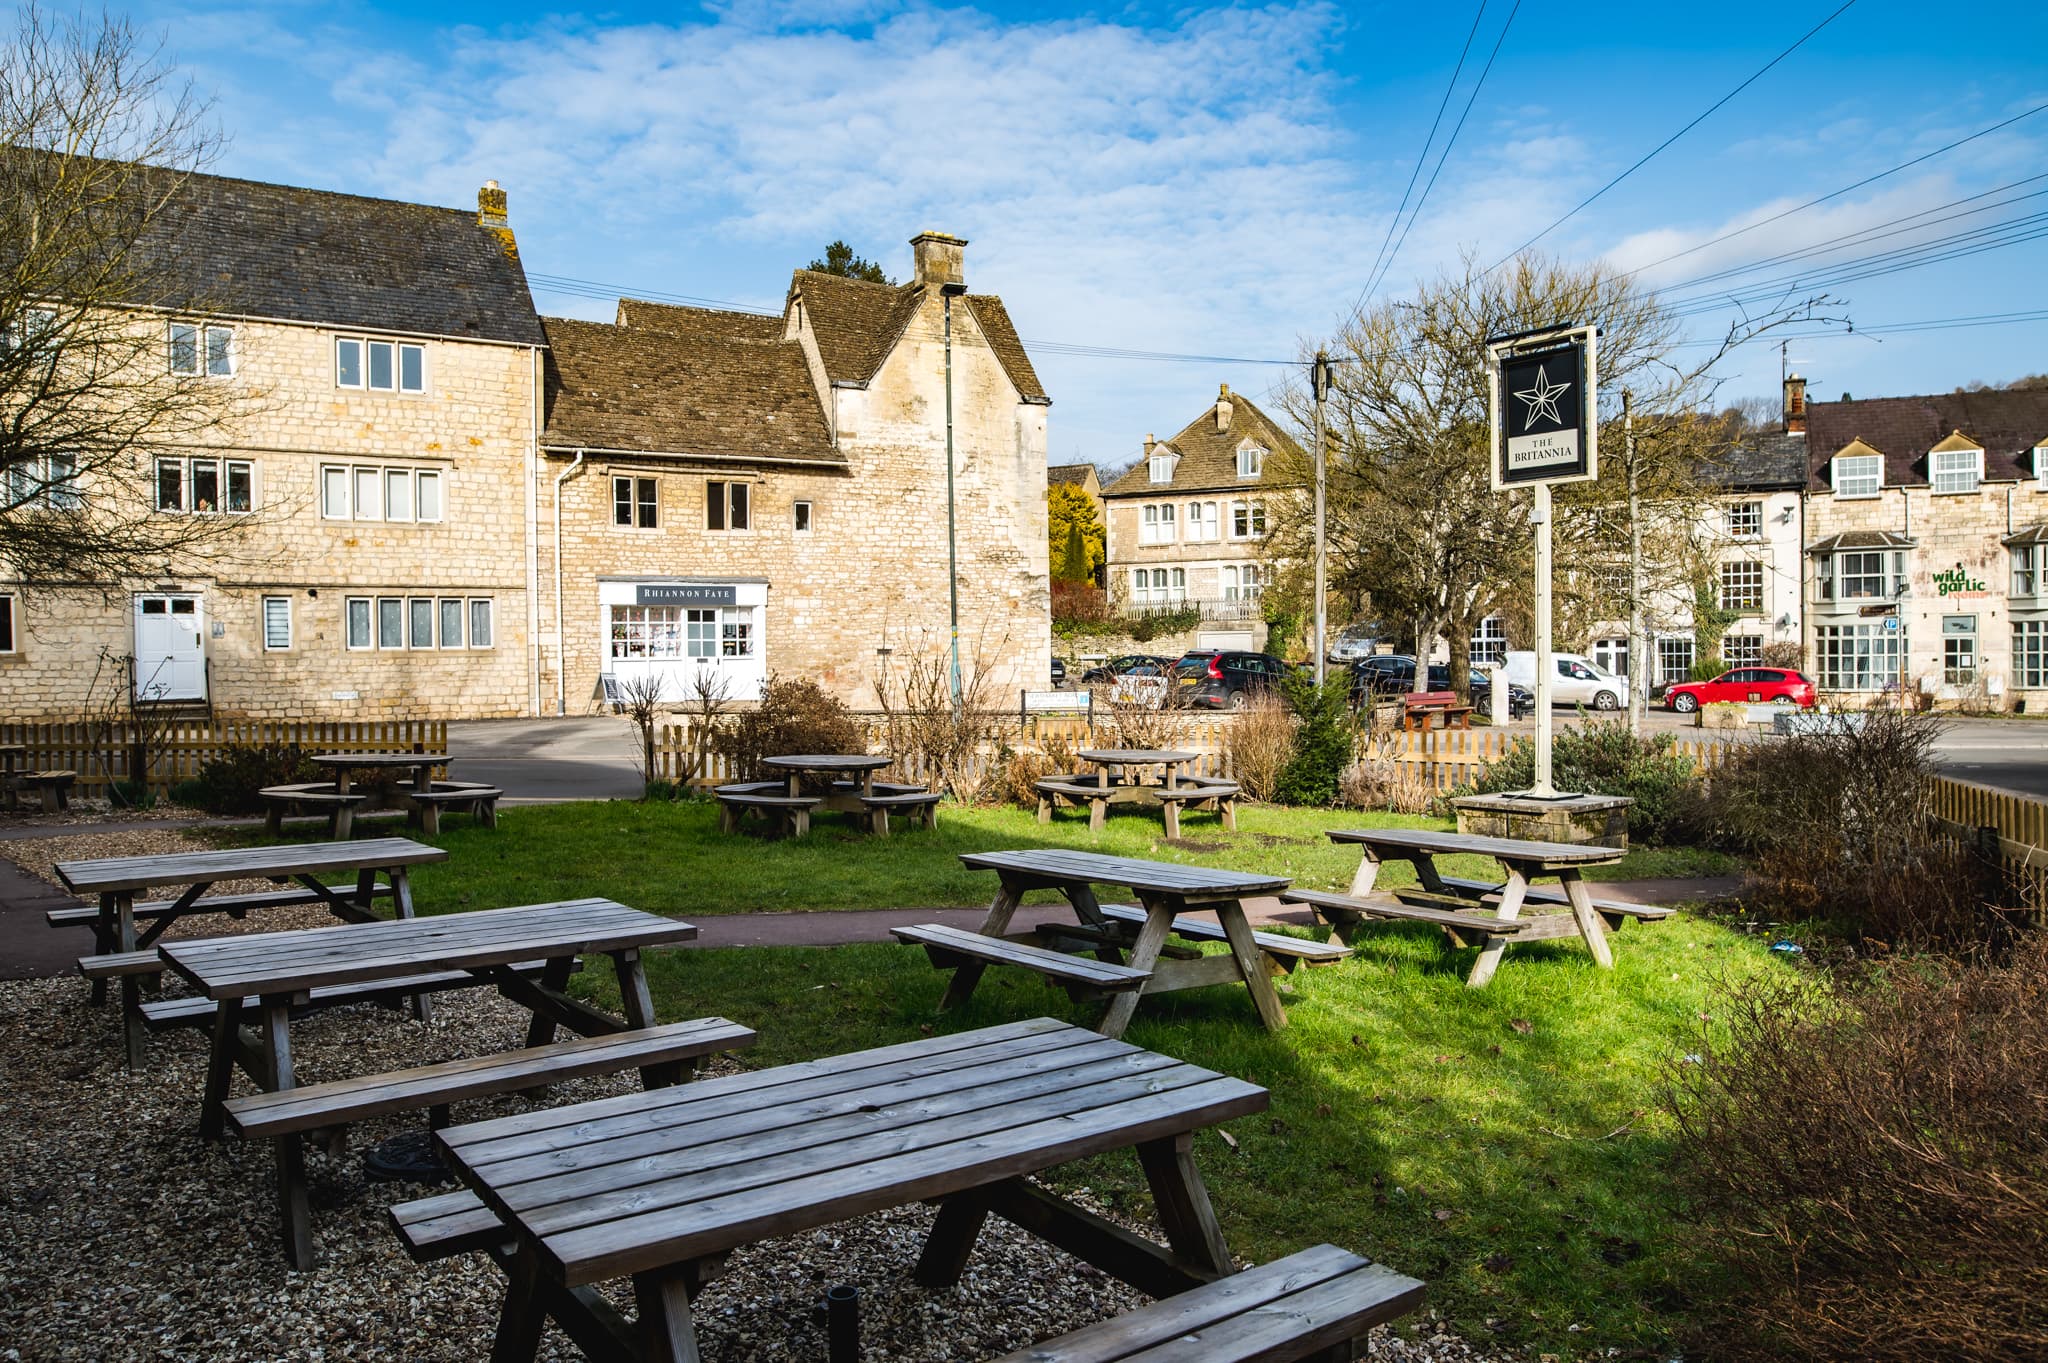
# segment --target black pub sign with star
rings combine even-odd
[[[1592,389],[1591,362],[1583,335],[1561,340],[1548,340],[1529,347],[1509,349],[1500,354],[1497,396],[1497,487],[1593,478],[1597,435],[1588,428],[1596,413],[1589,399]]]

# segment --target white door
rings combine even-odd
[[[149,594],[135,598],[135,691],[139,701],[202,700],[206,697],[203,606],[200,597],[189,595]]]

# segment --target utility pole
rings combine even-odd
[[[1624,450],[1629,528],[1628,654],[1626,671],[1629,688],[1628,719],[1631,733],[1639,736],[1643,731],[1646,715],[1646,694],[1644,684],[1647,660],[1643,602],[1644,590],[1643,553],[1636,451],[1632,422],[1632,391],[1624,389],[1622,395]]]
[[[1326,587],[1327,569],[1326,498],[1327,465],[1325,406],[1329,383],[1330,363],[1325,350],[1319,348],[1314,359],[1311,376],[1314,405],[1313,437],[1315,542],[1314,583],[1314,671],[1317,687],[1321,688],[1326,682],[1327,637]]]

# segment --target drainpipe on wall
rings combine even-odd
[[[553,517],[555,598],[557,630],[557,717],[566,715],[566,631],[564,601],[564,575],[562,559],[562,519],[561,502],[564,483],[582,469],[587,453],[578,448],[571,465],[554,479]]]

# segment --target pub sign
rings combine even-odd
[[[1494,450],[1492,483],[1496,490],[1532,484],[1591,480],[1597,476],[1597,334],[1591,326],[1521,338],[1505,338],[1488,344]]]
[[[709,607],[732,606],[737,604],[737,588],[731,585],[656,583],[642,583],[635,586],[635,606],[672,606]]]

